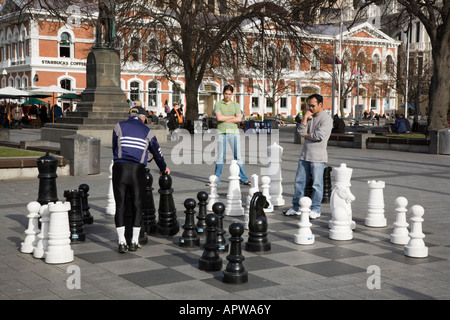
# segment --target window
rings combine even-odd
[[[320,69],[320,65],[319,54],[318,50],[314,49],[312,52],[310,59],[310,70],[313,71],[319,71]]]
[[[65,32],[61,34],[59,45],[59,56],[62,57],[70,58],[71,56],[71,35],[66,32]]]
[[[136,81],[132,81],[130,85],[130,100],[132,101],[136,101],[140,100],[140,83]]]
[[[379,73],[380,71],[380,61],[379,54],[378,56],[377,54],[373,56],[372,67],[372,72],[375,73]]]
[[[286,97],[282,97],[281,99],[280,97],[280,108],[287,108],[287,99]]]
[[[280,61],[282,70],[283,69],[290,69],[290,55],[288,49],[284,48],[281,55],[281,61]]]
[[[153,81],[149,83],[148,88],[148,106],[151,106],[156,107],[157,105],[157,82],[155,81]]]
[[[392,56],[388,55],[386,58],[386,74],[392,75],[393,73],[393,71],[394,65]]]
[[[416,25],[416,42],[420,42],[420,36],[421,26],[420,22],[417,22]]]
[[[148,42],[147,55],[147,61],[150,62],[151,62],[158,59],[158,43],[156,39],[152,39]]]
[[[177,102],[181,103],[181,92],[175,84],[173,84],[172,89],[172,103]]]
[[[252,97],[252,108],[259,108],[259,98],[257,97]]]
[[[130,47],[129,61],[139,61],[139,54],[140,42],[138,38],[137,37],[133,37],[131,40]]]
[[[267,68],[272,69],[272,68],[276,68],[276,54],[275,49],[274,47],[270,47],[268,50],[267,57]]]
[[[69,79],[63,79],[61,80],[60,81],[60,85],[62,89],[71,90],[71,80]]]

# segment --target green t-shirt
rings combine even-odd
[[[241,114],[241,110],[239,104],[234,101],[230,101],[229,105],[225,103],[224,100],[222,100],[215,103],[214,109],[215,113],[219,112],[223,115],[230,116],[235,116]],[[233,133],[239,133],[238,126],[239,125],[235,123],[223,122],[219,122],[217,127],[218,131],[218,134]]]

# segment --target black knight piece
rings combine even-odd
[[[229,261],[224,272],[222,280],[224,283],[235,284],[240,284],[248,282],[248,274],[244,267],[243,262],[245,258],[242,254],[242,244],[243,238],[241,237],[244,232],[244,226],[238,222],[233,222],[229,228],[229,232],[231,236],[229,239],[231,244],[230,247],[230,254],[225,258]]]
[[[70,232],[70,239],[71,243],[79,243],[85,241],[85,233],[83,229],[83,217],[82,204],[81,200],[83,192],[82,190],[64,190],[64,196],[66,199],[66,201],[70,203],[70,209],[68,213]]]
[[[150,172],[150,168],[146,168],[146,183],[144,199],[143,208],[143,217],[142,215],[143,223],[143,228],[147,234],[155,233],[157,232],[156,219],[156,210],[154,202],[153,192],[154,188],[152,186],[153,182],[153,178]]]
[[[255,192],[252,198],[250,203],[249,216],[249,236],[245,246],[245,250],[251,252],[267,252],[271,250],[271,244],[267,237],[267,232],[268,226],[267,219],[264,212],[264,208],[267,208],[269,204],[266,199],[262,194],[262,192]]]
[[[94,219],[90,212],[90,207],[88,201],[89,193],[88,193],[90,189],[89,185],[85,184],[81,184],[78,188],[79,191],[83,191],[81,200],[83,216],[83,223],[86,224],[93,224]]]
[[[223,228],[223,221],[225,209],[225,205],[221,202],[217,202],[213,205],[212,209],[214,213],[218,215],[219,221],[217,227],[217,241],[219,245],[219,252],[228,252],[229,246],[224,236],[226,232]]]
[[[205,234],[206,223],[205,222],[205,218],[207,214],[207,207],[208,193],[204,191],[200,191],[197,195],[198,203],[198,211],[197,220],[198,218],[197,225],[197,235],[201,235]]]
[[[157,226],[159,234],[172,236],[178,233],[179,229],[179,225],[177,220],[175,204],[173,198],[172,180],[170,176],[166,174],[162,174],[159,179],[159,184],[160,188],[158,191],[160,194],[160,199],[158,211],[158,219]]]
[[[196,205],[195,199],[189,198],[185,200],[184,205],[186,209],[185,212],[186,216],[185,223],[183,226],[184,231],[182,235],[179,240],[179,245],[182,247],[186,247],[190,248],[194,247],[199,246],[200,242],[197,234],[195,222],[195,213],[196,213],[194,209]]]
[[[207,225],[206,230],[206,241],[203,247],[204,251],[201,258],[199,260],[199,269],[206,271],[220,271],[222,267],[223,262],[218,253],[219,247],[217,240],[217,226],[219,218],[215,213],[211,213],[206,216],[205,220]]]

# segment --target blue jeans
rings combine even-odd
[[[310,174],[313,182],[311,196],[311,210],[321,214],[321,203],[323,196],[323,176],[324,172],[325,164],[324,162],[312,162],[301,160],[299,160],[298,164],[298,168],[296,173],[294,185],[294,195],[292,201],[294,211],[299,211],[300,207],[299,204],[299,200],[304,196],[305,188],[308,185],[310,176]]]
[[[237,163],[240,169],[239,175],[241,184],[249,180],[245,172],[241,156],[240,149],[240,134],[218,134],[217,147],[217,156],[214,176],[215,174],[218,178],[217,184],[220,184],[221,180],[221,175],[223,171],[224,162],[226,157],[227,142],[229,144],[233,153],[234,160],[237,160]]]

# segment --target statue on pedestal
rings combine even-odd
[[[114,43],[116,33],[115,26],[115,16],[116,6],[115,1],[111,1],[99,0],[99,11],[97,27],[96,34],[96,47],[112,47]]]

